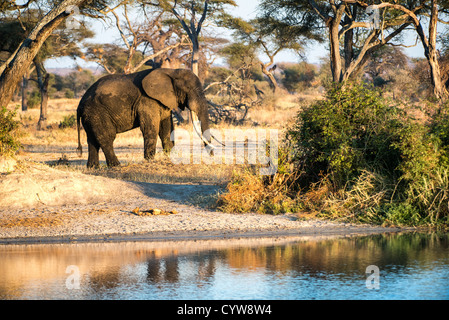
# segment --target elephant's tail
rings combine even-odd
[[[83,156],[82,155],[82,146],[80,140],[80,115],[78,111],[77,113],[77,127],[78,141],[78,145],[77,152],[79,157]]]

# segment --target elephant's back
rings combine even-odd
[[[106,106],[123,102],[124,104],[128,104],[139,95],[140,90],[134,83],[134,79],[133,75],[109,75],[101,78],[94,83],[86,92],[80,102],[80,106],[83,105],[85,106],[89,104],[97,105],[100,104]]]

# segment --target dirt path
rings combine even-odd
[[[332,235],[345,235],[364,234],[399,231],[396,229],[355,225],[316,220],[305,221],[299,220],[293,215],[230,214],[219,212],[195,205],[195,200],[215,194],[221,189],[216,185],[169,184],[157,183],[131,182],[51,168],[46,165],[30,162],[23,162],[11,173],[0,175],[0,243],[64,241],[124,240],[155,240],[233,237],[297,235],[301,234]]]

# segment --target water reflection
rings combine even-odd
[[[449,299],[449,235],[434,234],[394,234],[363,237],[322,239],[312,238],[281,238],[163,242],[94,243],[38,245],[0,245],[0,299],[7,299]],[[370,265],[377,265],[380,271],[380,290],[369,290],[366,286],[366,268]],[[80,289],[69,289],[66,284],[67,278],[72,275],[65,272],[71,264],[79,269]]]

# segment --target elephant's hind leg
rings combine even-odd
[[[119,166],[120,163],[113,149],[113,143],[115,139],[116,135],[116,130],[113,124],[108,122],[109,121],[104,121],[101,126],[92,127],[92,131],[96,141],[98,145],[93,145],[94,147],[99,146],[102,150],[105,156],[108,167]]]
[[[101,147],[105,156],[108,167],[120,166],[120,163],[114,152],[113,147],[111,142],[110,144],[104,145]]]
[[[88,157],[87,166],[88,168],[97,167],[99,166],[99,150],[100,146],[99,145],[97,142],[91,142],[89,138],[88,140]]]
[[[106,137],[100,140],[100,146],[104,154],[106,159],[107,165],[109,167],[119,166],[121,164],[120,163],[114,151],[113,146],[113,142],[115,139],[115,134],[114,132],[113,136]]]

